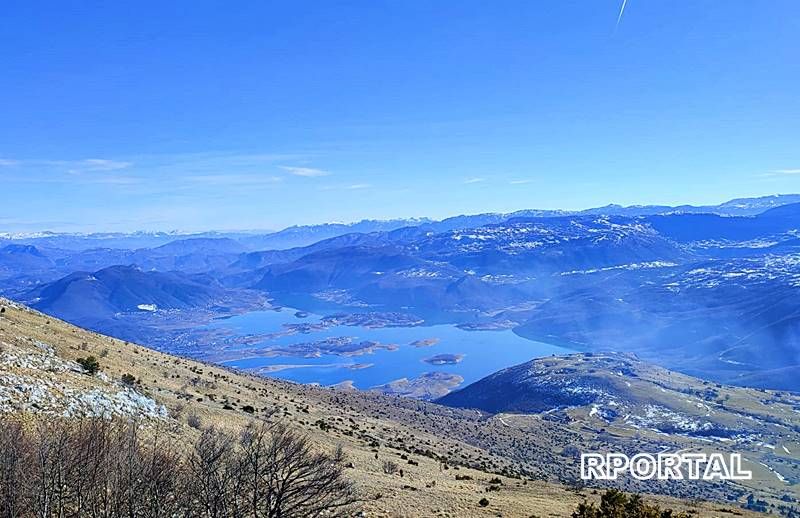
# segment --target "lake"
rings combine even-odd
[[[337,325],[305,333],[272,337],[240,349],[245,357],[222,362],[229,366],[302,383],[317,383],[324,386],[350,381],[358,389],[367,389],[403,378],[412,379],[429,372],[440,372],[459,375],[464,378],[462,387],[501,369],[539,357],[571,353],[564,348],[519,337],[510,330],[469,331],[448,324],[427,326],[374,328],[350,325]],[[295,309],[283,308],[279,310],[256,311],[213,322],[207,327],[220,328],[239,336],[258,335],[283,332],[287,325],[320,323],[320,315],[309,314],[306,318],[297,317]],[[358,355],[318,353],[310,357],[284,352],[293,347],[306,347],[310,343],[328,340],[356,343],[368,341],[395,346],[394,350],[372,348],[366,353]],[[280,347],[281,352],[266,351]]]

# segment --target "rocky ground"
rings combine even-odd
[[[166,407],[120,382],[113,380],[102,372],[88,379],[86,370],[75,361],[64,360],[56,355],[54,347],[43,341],[18,336],[8,341],[0,341],[0,412],[33,412],[68,418],[91,417],[126,417],[140,419],[166,419],[168,415]]]

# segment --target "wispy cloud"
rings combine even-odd
[[[373,187],[372,184],[364,183],[355,183],[353,184],[324,185],[323,185],[318,188],[318,190],[323,191],[337,191],[356,190],[360,190],[367,189]]]
[[[18,172],[12,177],[3,180],[19,183],[45,183],[127,185],[138,184],[146,186],[154,192],[172,192],[206,185],[241,187],[271,185],[282,181],[284,177],[274,171],[274,162],[304,159],[299,155],[259,153],[240,154],[232,153],[189,153],[187,154],[143,155],[132,158],[93,157],[78,159],[34,158],[0,158],[0,167],[7,167]],[[290,173],[299,176],[325,176],[328,172],[317,169],[285,166],[281,168]]]
[[[774,177],[787,176],[800,175],[800,168],[790,168],[786,169],[780,169],[774,170],[759,174],[758,176],[763,177]]]
[[[199,184],[218,186],[248,186],[271,185],[282,182],[284,180],[278,176],[263,174],[205,174],[201,175],[193,175],[185,177],[186,180]]]
[[[472,177],[465,179],[463,183],[466,184],[471,184],[480,183],[486,181],[486,179],[485,178],[477,177]]]
[[[133,162],[115,160],[94,158],[90,158],[82,161],[82,162],[88,170],[97,171],[114,171],[128,168],[132,166]]]
[[[0,166],[30,166],[34,167],[59,169],[70,173],[117,171],[129,168],[134,165],[133,162],[127,161],[98,158],[93,158],[70,160],[38,159],[16,159],[0,158]]]
[[[296,176],[305,177],[318,177],[329,176],[331,173],[327,171],[319,169],[306,167],[284,166],[280,166],[280,168],[292,175]]]
[[[91,178],[81,178],[84,183],[96,184],[119,185],[129,185],[138,184],[142,182],[141,178],[128,175],[119,175],[113,174],[111,175],[104,175]]]
[[[22,159],[0,159],[0,167],[10,167],[13,171],[9,177],[4,177],[4,181],[19,183],[54,184],[90,184],[129,185],[141,183],[142,178],[125,170],[134,166],[133,162],[127,161],[98,158],[76,159],[48,159],[24,158]]]
[[[88,159],[69,161],[54,161],[53,165],[58,169],[66,167],[70,182],[78,182],[86,184],[125,185],[133,185],[141,182],[141,178],[127,174],[118,173],[133,166],[132,162],[116,160],[96,158],[88,158]]]
[[[511,185],[521,185],[528,184],[533,182],[533,180],[529,179],[518,179],[509,181],[510,186]]]

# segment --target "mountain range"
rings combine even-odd
[[[276,250],[306,246],[325,239],[351,233],[384,232],[406,227],[421,227],[434,232],[471,228],[505,221],[517,217],[555,217],[571,215],[617,215],[636,216],[675,213],[698,213],[737,216],[755,215],[772,208],[800,202],[800,194],[780,194],[755,198],[738,198],[716,205],[695,206],[691,205],[634,205],[630,206],[612,205],[581,210],[562,210],[528,209],[507,213],[490,213],[454,216],[438,221],[427,218],[414,218],[387,220],[364,220],[353,223],[329,223],[317,225],[294,226],[275,232],[246,231],[172,232],[136,232],[64,233],[45,231],[24,233],[0,232],[0,246],[13,242],[24,244],[33,244],[41,247],[71,250],[82,250],[96,248],[115,248],[127,249],[154,248],[176,240],[233,238],[250,250]]]
[[[511,329],[520,336],[581,351],[627,351],[664,366],[709,380],[766,388],[800,390],[800,307],[800,203],[786,204],[792,196],[733,201],[711,208],[603,208],[609,214],[546,214],[534,210],[505,215],[466,216],[440,222],[417,221],[415,226],[339,235],[306,246],[277,250],[251,251],[242,240],[229,237],[182,238],[151,248],[69,250],[16,240],[0,249],[0,292],[75,323],[132,340],[157,341],[166,347],[186,339],[187,326],[258,307],[266,301],[320,314],[376,312],[409,314],[404,320],[454,324],[468,330]],[[749,215],[695,213],[709,210],[743,212]],[[771,207],[754,216],[749,212]],[[645,215],[615,214],[636,211]]]

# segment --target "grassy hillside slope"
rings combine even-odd
[[[322,448],[332,451],[341,444],[351,464],[348,475],[355,481],[364,500],[365,516],[568,516],[579,502],[598,499],[591,489],[570,488],[555,481],[572,477],[573,469],[561,454],[567,444],[584,444],[586,437],[568,427],[544,420],[532,420],[523,427],[509,426],[505,421],[475,411],[368,393],[331,390],[254,377],[172,356],[77,328],[12,302],[0,298],[0,370],[0,411],[33,420],[43,415],[118,415],[165,422],[176,436],[190,438],[198,434],[196,427],[214,426],[234,430],[254,419],[281,419],[310,435]],[[653,497],[659,503],[694,512],[697,516],[750,516],[733,504],[703,503],[695,500]],[[91,355],[97,357],[102,367],[98,376],[88,376],[74,362]],[[404,473],[385,473],[384,461],[393,461]],[[718,496],[713,489],[695,496]],[[481,498],[488,498],[488,506],[478,505]]]

